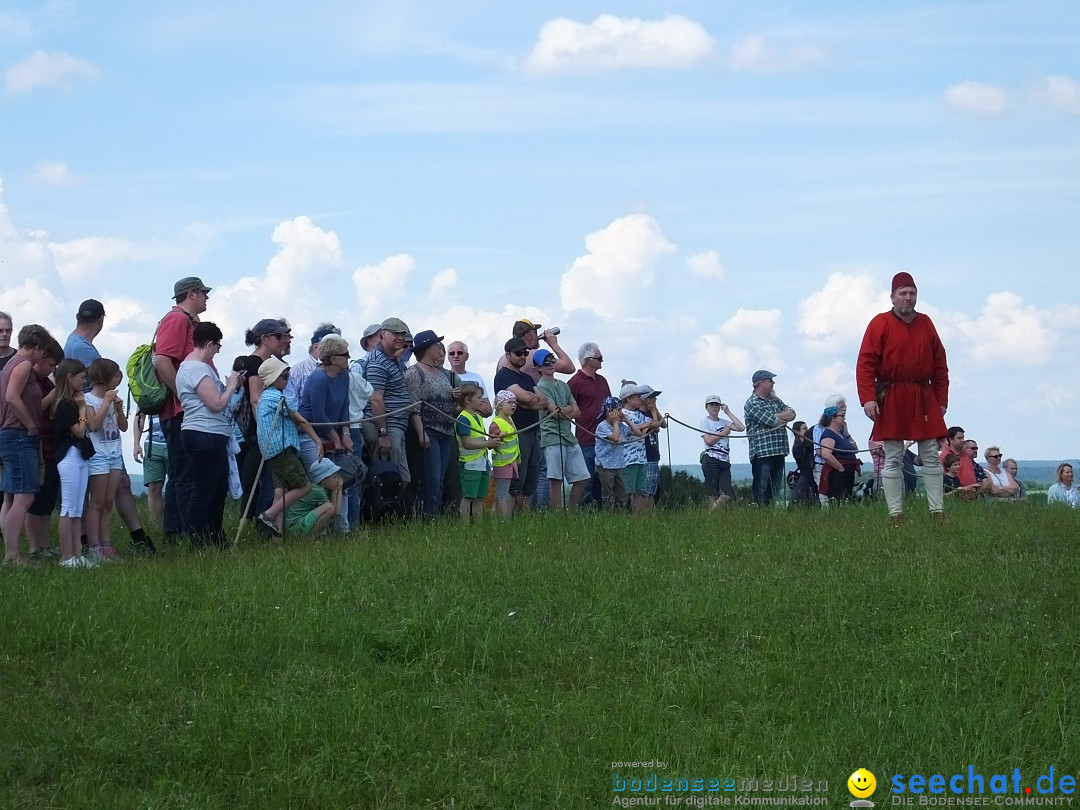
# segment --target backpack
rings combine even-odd
[[[405,486],[397,465],[389,459],[381,458],[372,463],[369,472],[369,492],[365,501],[370,510],[371,522],[379,523],[394,519],[402,519],[406,516],[405,498]]]
[[[150,344],[144,344],[137,347],[130,357],[126,366],[128,386],[138,410],[147,415],[157,415],[162,411],[170,395],[169,389],[158,377],[154,362],[154,345],[156,341],[156,330],[155,341]]]

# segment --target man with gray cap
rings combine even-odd
[[[405,410],[413,401],[404,380],[404,375],[398,359],[405,348],[409,327],[400,318],[392,317],[381,322],[379,342],[368,357],[366,377],[372,388],[372,393],[364,414],[373,420],[364,423],[364,435],[372,461],[387,456],[396,464],[405,483],[411,483],[405,448],[406,431],[411,425],[418,437],[422,437],[423,430],[419,414],[414,410]]]
[[[331,323],[321,323],[313,333],[308,356],[291,367],[289,379],[284,395],[290,407],[298,411],[300,401],[306,381],[311,374],[319,365],[319,344],[324,337],[331,334],[341,336],[341,330]]]
[[[753,479],[753,496],[757,506],[768,506],[774,499],[780,497],[784,481],[785,461],[789,451],[786,425],[796,418],[796,412],[774,394],[774,373],[766,370],[758,370],[752,376],[753,392],[744,405],[744,415]]]
[[[185,277],[174,284],[173,297],[175,304],[159,323],[154,338],[154,362],[159,380],[166,385],[170,393],[159,415],[159,419],[168,449],[168,478],[164,493],[163,525],[166,537],[178,540],[185,532],[180,504],[185,504],[190,500],[193,484],[191,476],[190,456],[185,449],[181,436],[183,416],[184,412],[179,400],[176,387],[176,374],[181,363],[194,349],[194,325],[205,310],[211,288],[206,286],[198,277]]]
[[[367,326],[364,331],[359,344],[363,354],[350,362],[350,370],[365,376],[368,358],[379,340],[381,333],[381,323],[374,323]]]

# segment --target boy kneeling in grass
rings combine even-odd
[[[300,446],[298,428],[311,438],[317,449],[317,460],[323,457],[322,441],[307,420],[288,405],[283,393],[288,381],[289,366],[278,358],[271,356],[260,365],[258,372],[265,389],[258,402],[256,410],[257,435],[260,449],[272,472],[275,488],[275,500],[267,510],[257,516],[257,520],[265,526],[278,538],[282,537],[280,523],[283,513],[312,489],[299,453]]]
[[[312,465],[308,472],[311,485],[309,491],[288,508],[286,515],[286,527],[292,536],[318,537],[323,533],[336,516],[340,513],[342,493],[342,480],[339,474],[340,468],[329,459],[321,458]]]

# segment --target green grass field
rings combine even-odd
[[[0,808],[528,808],[613,806],[613,775],[646,776],[655,769],[613,769],[613,762],[661,760],[671,778],[800,777],[828,780],[828,806],[847,805],[846,776],[862,765],[878,775],[877,807],[887,806],[890,774],[982,772],[1077,773],[1080,745],[1077,514],[1043,507],[957,506],[944,530],[914,510],[903,530],[887,530],[881,504],[820,513],[693,509],[647,516],[543,516],[464,529],[455,524],[416,526],[282,548],[246,544],[236,553],[191,554],[172,548],[163,558],[83,571],[0,571],[0,706]]]

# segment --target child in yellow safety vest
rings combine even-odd
[[[492,436],[501,439],[493,455],[493,469],[492,476],[495,480],[496,492],[496,511],[501,516],[507,517],[512,514],[514,502],[509,493],[511,481],[518,476],[518,463],[520,459],[519,439],[512,418],[517,406],[517,399],[512,391],[504,390],[497,393],[495,411],[490,430]]]
[[[457,420],[456,429],[459,447],[460,476],[462,495],[460,514],[464,521],[468,522],[472,515],[482,516],[484,499],[488,492],[490,468],[487,449],[499,447],[500,438],[488,435],[477,409],[482,399],[481,387],[472,382],[466,382],[461,385],[459,393],[460,414]]]

